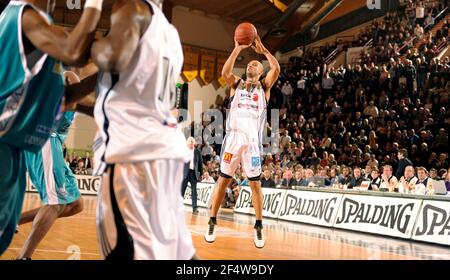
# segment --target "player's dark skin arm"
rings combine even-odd
[[[114,73],[118,73],[127,68],[138,46],[139,41],[142,34],[147,28],[151,22],[152,14],[147,4],[142,1],[130,0],[126,1],[118,1],[113,7],[111,18],[111,24],[110,31],[107,36],[95,42],[92,47],[91,52],[91,56],[94,62],[102,71]]]
[[[89,58],[89,48],[94,40],[95,30],[101,14],[99,10],[92,8],[88,8],[84,9],[80,20],[71,33],[67,33],[63,28],[48,23],[38,12],[28,7],[24,12],[22,21],[24,37],[25,50],[27,54],[31,52],[36,48],[47,54],[57,60],[71,66],[82,66],[86,64]]]

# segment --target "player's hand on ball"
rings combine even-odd
[[[263,54],[268,51],[267,50],[262,43],[260,38],[258,34],[255,38],[254,45],[252,45],[252,49],[257,53],[259,54]]]
[[[240,51],[241,51],[251,46],[251,44],[247,45],[240,45],[236,39],[235,40],[235,49],[236,49]]]

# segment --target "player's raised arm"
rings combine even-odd
[[[250,45],[239,45],[239,44],[235,39],[235,47],[227,60],[224,65],[222,71],[222,76],[226,79],[228,86],[232,87],[236,84],[239,79],[239,77],[234,75],[232,71],[233,71],[235,62],[240,52],[246,48],[250,47]]]
[[[270,69],[265,78],[264,81],[265,86],[267,91],[275,84],[278,79],[281,69],[280,71],[280,66],[277,60],[264,46],[261,41],[260,37],[257,35],[255,39],[255,46],[252,46],[253,50],[258,53],[264,55],[267,59],[269,63],[270,67]]]
[[[142,18],[151,19],[152,17],[151,13],[146,9],[141,9],[137,3],[129,3],[122,5],[115,11],[111,17],[111,24],[110,31],[107,36],[99,40],[94,43],[91,51],[91,55],[94,62],[102,71],[117,73],[122,71],[127,68],[138,45],[141,33],[141,24]],[[138,14],[143,14],[142,17],[135,16]]]
[[[72,32],[68,33],[62,28],[50,23],[34,9],[25,9],[23,16],[23,31],[27,39],[38,49],[56,59],[68,65],[75,66],[82,66],[87,63],[89,56],[89,48],[94,39],[96,28],[101,15],[103,0],[87,0],[80,20]]]

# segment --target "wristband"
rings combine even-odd
[[[104,0],[86,0],[86,2],[84,8],[84,9],[88,8],[92,8],[96,9],[100,11],[102,11],[103,1]]]

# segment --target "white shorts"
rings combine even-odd
[[[109,166],[103,177],[97,212],[97,230],[102,256],[107,259],[162,260],[189,260],[194,256],[195,250],[193,246],[192,237],[186,225],[183,201],[180,193],[182,181],[184,164],[182,160],[155,160],[146,162],[117,164]]]
[[[260,146],[258,138],[250,138],[244,133],[233,131],[227,133],[224,140],[221,153],[220,173],[224,176],[232,177],[238,167],[240,162],[243,170],[249,179],[259,180],[261,173],[261,165]]]

